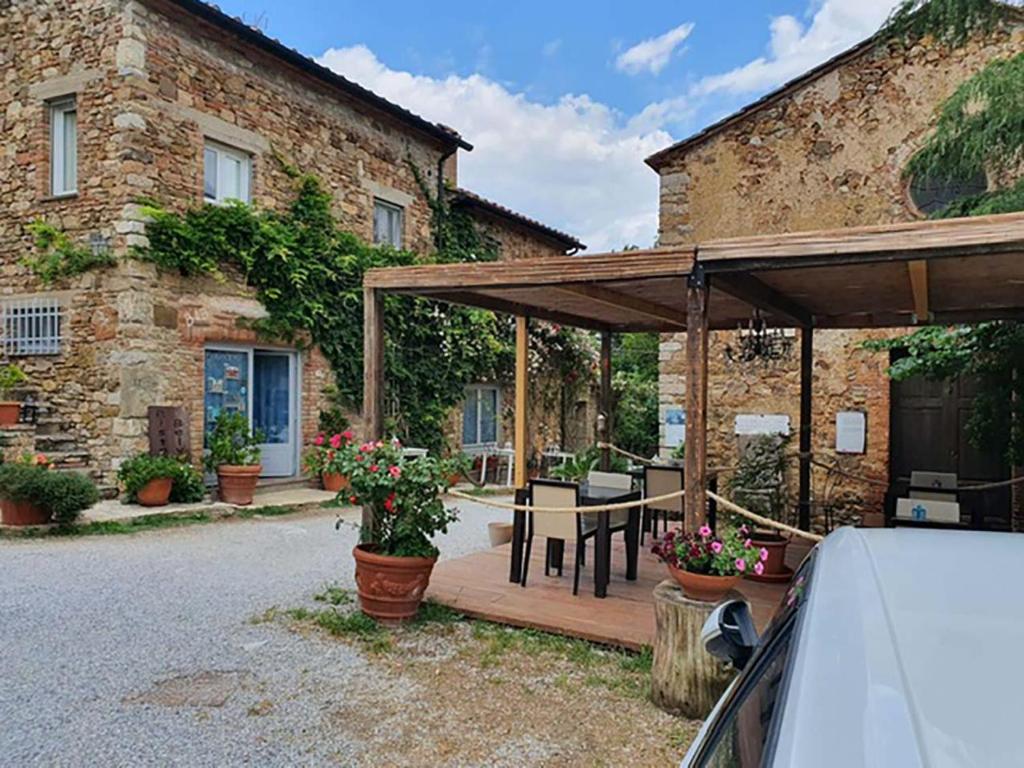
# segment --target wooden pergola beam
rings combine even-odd
[[[363,426],[366,441],[375,441],[383,438],[384,369],[384,338],[385,330],[383,296],[381,292],[369,287],[364,287],[364,371],[363,394]],[[365,505],[362,509],[362,522],[364,533],[373,529],[373,509]]]
[[[753,276],[745,273],[732,273],[715,276],[715,289],[723,292],[754,307],[780,317],[802,327],[807,327],[813,324],[813,317],[811,312],[797,302]]]
[[[686,356],[687,364],[685,376],[686,431],[684,464],[685,488],[685,530],[694,532],[706,521],[707,453],[708,368],[709,326],[709,279],[698,264],[688,278],[686,288],[688,328],[686,336]]]
[[[567,326],[577,327],[600,332],[608,330],[609,326],[595,319],[537,306],[467,291],[443,291],[439,290],[417,294],[423,297],[484,309],[515,316],[528,316]]]
[[[527,415],[528,403],[528,359],[529,349],[528,318],[524,316],[516,316],[515,368],[515,403],[514,426],[514,460],[515,488],[524,489],[527,484],[528,419]]]
[[[681,312],[670,307],[598,285],[582,284],[581,285],[561,286],[556,290],[577,297],[582,297],[602,305],[631,313],[680,330],[685,330],[686,326],[685,320],[680,317]]]
[[[928,323],[929,317],[928,262],[923,260],[915,260],[907,263],[907,267],[913,301],[913,308],[915,323]]]

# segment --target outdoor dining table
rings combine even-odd
[[[606,597],[611,568],[611,551],[609,530],[611,513],[607,510],[596,512],[598,529],[594,539],[594,595],[600,598]],[[641,494],[639,490],[627,491],[622,489],[595,486],[583,481],[578,489],[582,506],[596,506],[621,503],[641,499]],[[632,581],[637,580],[639,551],[640,505],[629,508],[628,520],[625,532],[626,568],[626,579]],[[526,526],[526,511],[515,511],[514,516],[510,576],[510,581],[519,582],[522,571]],[[564,546],[563,542],[560,546],[550,549],[548,556],[560,562]],[[524,503],[528,494],[517,493],[517,503]]]

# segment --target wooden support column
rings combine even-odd
[[[706,520],[707,448],[707,414],[709,319],[708,313],[710,282],[701,265],[697,264],[687,279],[687,328],[686,345],[687,365],[685,377],[686,431],[685,446],[685,529],[690,532],[697,530]]]
[[[599,415],[603,415],[603,429],[599,430],[598,440],[609,444],[612,439],[612,419],[613,401],[611,359],[612,353],[612,336],[609,331],[601,332],[600,364]],[[600,470],[606,472],[611,470],[611,450],[606,447],[601,449],[600,458]]]
[[[514,432],[514,481],[516,489],[523,489],[527,486],[528,470],[527,466],[528,426],[527,410],[528,406],[528,345],[529,341],[528,330],[528,318],[524,316],[517,316],[516,321],[515,399]]]
[[[383,294],[377,289],[364,287],[364,381],[363,404],[363,428],[366,441],[373,441],[383,438],[384,367],[384,328]],[[362,512],[362,520],[364,536],[373,528],[373,513],[370,507],[364,506]]]
[[[810,531],[811,511],[811,458],[813,365],[813,327],[808,325],[801,329],[800,382],[799,468],[798,495],[799,500],[798,527],[805,531]]]

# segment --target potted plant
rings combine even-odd
[[[191,465],[177,458],[166,456],[155,456],[147,454],[140,454],[121,464],[117,475],[124,488],[126,503],[137,503],[143,506],[165,506],[174,495],[176,501],[197,501],[203,498],[202,476]],[[176,486],[179,493],[174,493]]]
[[[216,471],[218,479],[218,495],[221,501],[242,506],[251,504],[257,482],[262,470],[259,445],[264,439],[261,433],[251,431],[247,418],[241,412],[221,412],[207,438],[209,452],[206,458],[207,469]]]
[[[15,389],[29,379],[18,366],[11,364],[0,366],[0,426],[10,426],[18,423],[20,414],[21,403],[10,399]]]
[[[704,525],[695,533],[687,534],[678,529],[669,530],[652,546],[652,552],[667,565],[669,572],[680,586],[685,596],[691,599],[706,602],[719,602],[748,572],[758,574],[764,571],[764,560],[769,556],[766,550],[757,548],[749,537],[749,529],[745,526],[724,526],[717,536],[708,525]]]
[[[455,512],[446,508],[440,496],[448,489],[451,463],[430,457],[403,458],[399,442],[351,444],[345,452],[345,462],[351,490],[350,503],[363,505],[372,510],[372,525],[361,527],[361,543],[355,547],[356,579],[361,609],[369,616],[383,621],[400,621],[414,616],[426,590],[439,551],[430,540],[437,533],[444,532],[457,517]]]
[[[324,433],[319,433],[314,440],[313,448],[309,450],[304,458],[304,465],[307,472],[320,478],[324,490],[337,493],[342,491],[348,487],[348,480],[343,470],[343,449],[351,443],[354,437],[351,430],[347,430],[332,435],[328,438]]]
[[[785,448],[788,442],[786,437],[781,435],[760,435],[752,438],[741,452],[735,471],[729,482],[729,488],[733,501],[746,509],[773,520],[782,521],[789,502],[787,493]],[[756,547],[767,550],[769,555],[764,565],[763,573],[748,575],[754,581],[787,582],[792,573],[785,563],[785,553],[790,539],[772,530],[755,528],[750,535]]]
[[[25,454],[16,461],[0,465],[0,520],[4,525],[19,526],[44,525],[52,521],[60,525],[70,525],[82,511],[97,503],[99,496],[96,487],[88,477],[79,473],[52,471],[49,460],[42,454]]]

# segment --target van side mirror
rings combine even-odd
[[[717,606],[707,618],[702,628],[701,639],[704,648],[714,657],[730,662],[738,671],[743,669],[760,641],[752,620],[748,604],[741,600],[729,600]]]

